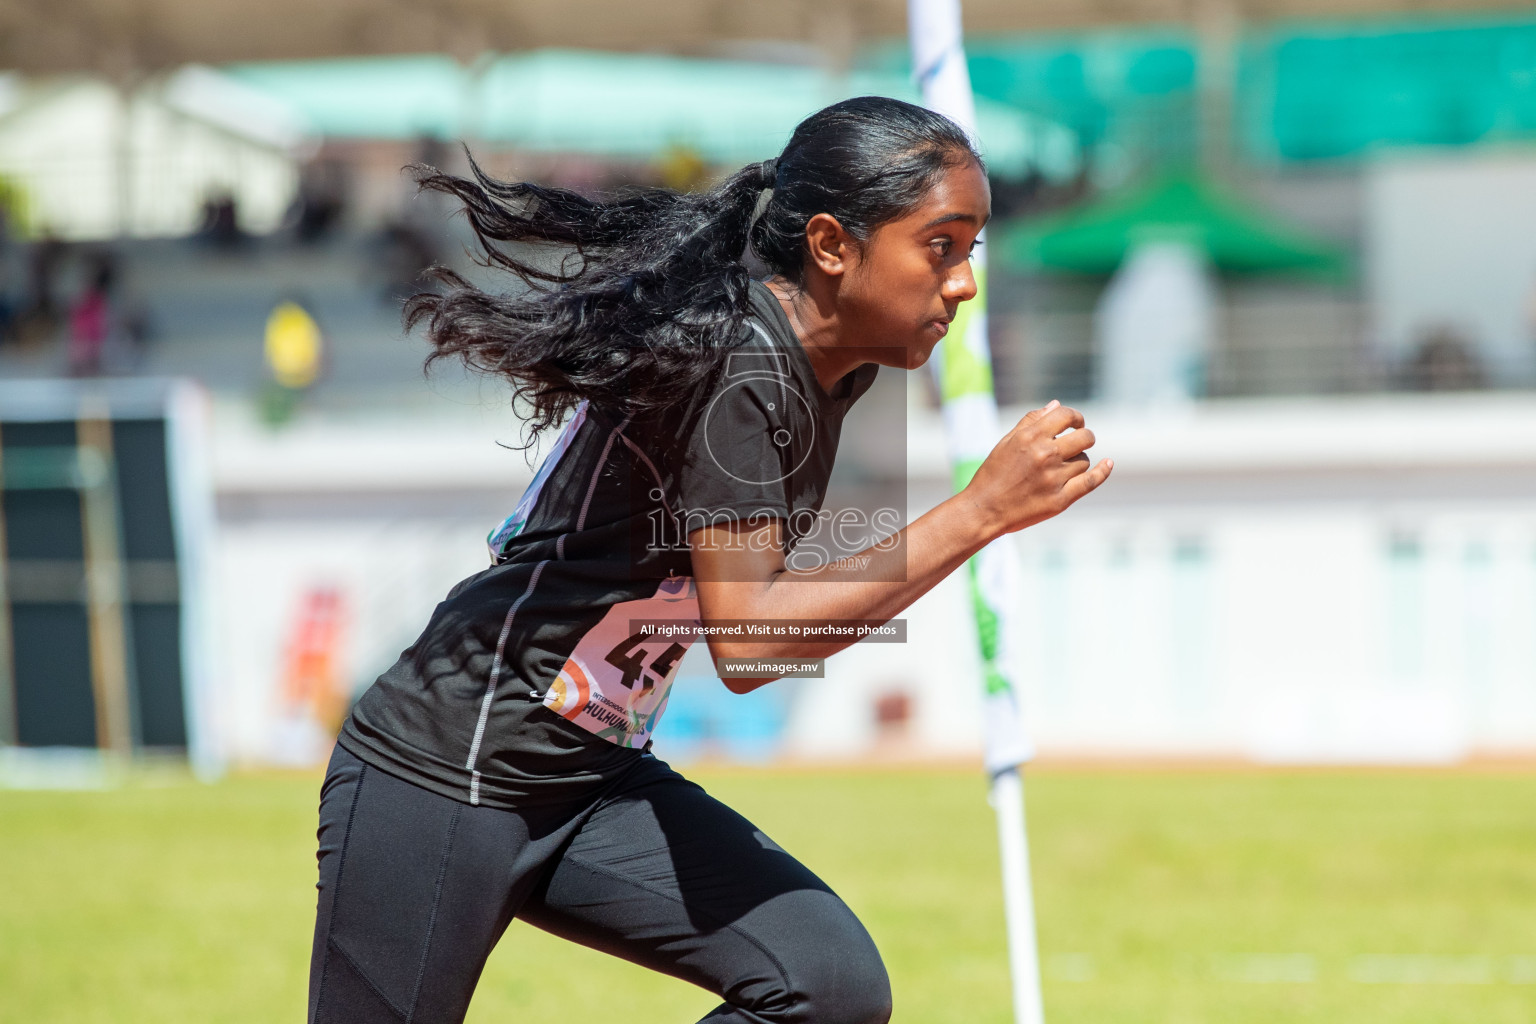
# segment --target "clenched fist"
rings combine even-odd
[[[1113,461],[1107,458],[1092,466],[1087,452],[1096,440],[1080,412],[1053,401],[1043,408],[1029,412],[993,448],[964,491],[998,534],[1014,532],[1053,517],[1102,484],[1113,468]]]

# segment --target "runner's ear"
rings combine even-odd
[[[848,257],[851,253],[853,238],[837,219],[830,214],[818,213],[808,221],[805,231],[809,262],[815,265],[821,272],[830,276],[840,276],[846,269]]]

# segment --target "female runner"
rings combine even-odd
[[[865,97],[834,104],[801,122],[779,158],[745,168],[705,195],[641,189],[599,203],[560,189],[430,173],[422,184],[460,199],[489,261],[521,280],[515,295],[491,295],[444,271],[447,290],[411,300],[406,321],[425,324],[434,352],[510,380],[535,429],[564,425],[514,512],[491,536],[492,566],[457,585],[437,607],[420,638],[367,690],[345,723],[320,792],[318,905],[310,979],[309,1022],[461,1022],[486,959],[512,918],[704,987],[722,998],[706,1022],[865,1024],[889,1019],[891,993],[878,951],[853,912],[814,874],[747,821],[649,753],[649,739],[687,642],[645,631],[636,621],[889,620],[994,538],[1056,515],[1107,478],[1110,463],[1089,464],[1092,436],[1077,413],[1054,403],[1029,414],[1002,439],[965,489],[854,560],[798,565],[794,545],[815,529],[843,416],[882,366],[919,368],[976,286],[967,258],[991,210],[985,169],[965,133],[944,117],[902,101]],[[768,642],[708,635],[712,657],[825,657],[852,641]],[[772,275],[754,282],[742,261],[749,245]],[[770,681],[767,676],[726,682],[738,693]]]

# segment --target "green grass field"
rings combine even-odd
[[[1536,1018],[1536,775],[1523,773],[1042,771],[1029,776],[1028,795],[1048,1021],[1054,1024],[1305,1022],[1526,1024]],[[115,1022],[269,1022],[302,1020],[314,902],[314,817],[319,777],[238,777],[212,787],[158,775],[106,793],[0,792],[0,1020],[44,1024]],[[894,982],[897,1022],[980,1024],[1010,1021],[993,819],[979,774],[953,770],[696,771],[693,775],[821,873],[863,917],[885,955]],[[625,1020],[626,1024],[684,1024],[714,1004],[708,994],[515,924],[491,959],[469,1018],[478,1024]]]

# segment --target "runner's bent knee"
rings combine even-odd
[[[829,893],[816,893],[814,905],[796,899],[792,918],[785,918],[775,930],[781,937],[766,949],[781,971],[783,987],[754,1000],[755,1005],[743,1007],[776,1024],[886,1024],[892,1013],[892,997],[888,975],[876,946],[853,912],[838,898]],[[759,928],[750,928],[754,934],[761,935]]]

